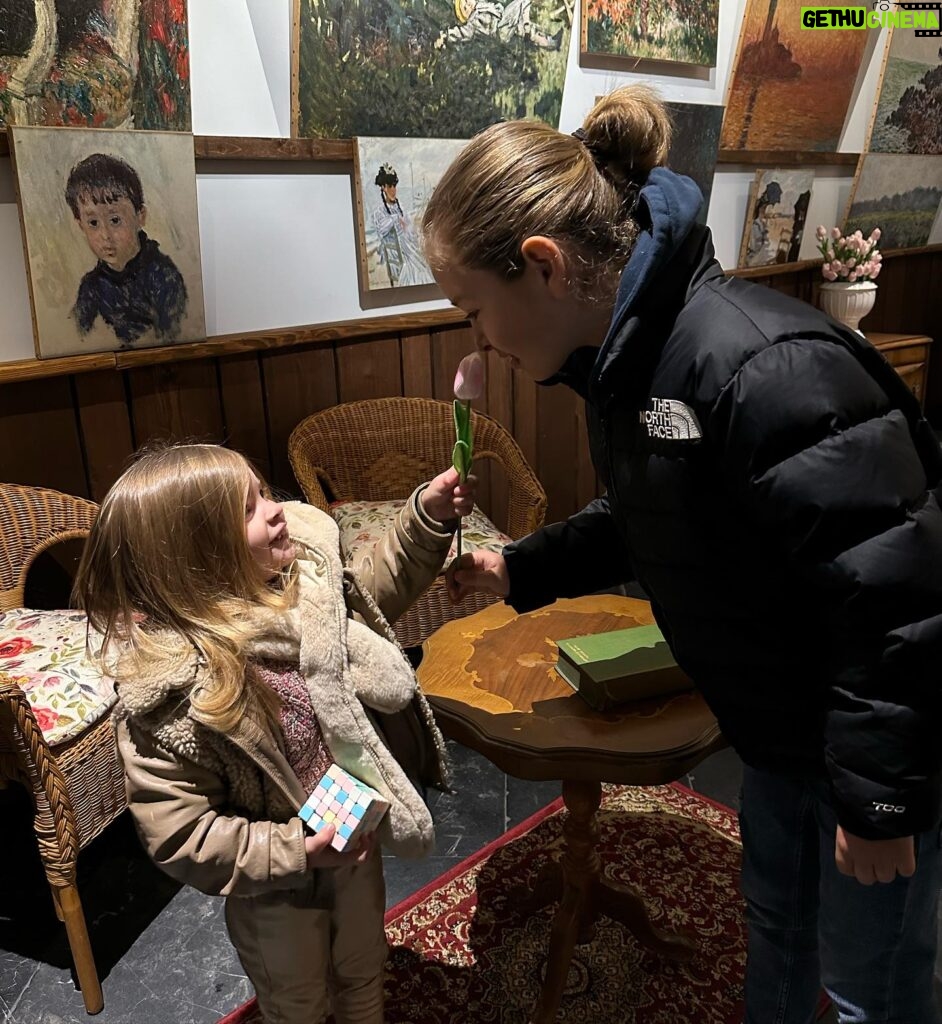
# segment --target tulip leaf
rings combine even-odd
[[[471,469],[473,454],[473,433],[471,418],[470,402],[462,402],[456,399],[453,404],[456,442],[453,452],[453,464],[460,476],[463,483]]]
[[[463,483],[466,479],[471,467],[471,452],[469,447],[465,441],[458,440],[453,449],[453,465],[459,474],[460,479]]]

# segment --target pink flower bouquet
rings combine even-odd
[[[866,239],[860,230],[844,237],[837,226],[828,231],[823,225],[816,228],[817,247],[823,258],[822,275],[828,282],[843,281],[849,283],[875,280],[882,268],[882,255],[876,247],[881,235],[880,228],[875,228]]]

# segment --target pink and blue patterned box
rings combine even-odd
[[[332,764],[298,813],[309,829],[317,833],[328,824],[333,824],[336,830],[330,845],[336,850],[342,852],[377,827],[390,805],[378,792],[357,779],[336,764]]]

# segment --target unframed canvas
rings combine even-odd
[[[32,308],[36,354],[41,358],[184,342],[205,338],[205,329],[192,136],[184,133],[17,127],[10,130]]]
[[[728,88],[721,146],[725,150],[791,150],[805,152],[835,152],[838,145],[867,43],[867,31],[809,31],[801,28],[801,7],[828,6],[821,0],[747,0],[736,56]]]
[[[797,262],[810,202],[814,172],[809,170],[777,168],[757,171],[749,193],[746,217],[738,263],[739,267],[753,267]]]
[[[586,61],[599,54],[610,58],[626,58],[626,69],[633,70],[639,58],[710,67],[716,64],[718,24],[718,0],[642,0],[641,4],[629,0],[581,0],[581,57]]]
[[[940,37],[920,37],[912,30],[892,29],[885,53],[877,101],[872,118],[866,151],[923,154],[942,154],[942,46]]]
[[[939,214],[942,203],[942,156],[898,154],[862,154],[843,225],[845,235],[859,229],[866,237],[875,226],[881,228],[880,249],[913,248],[942,241],[937,235]]]
[[[363,292],[432,284],[434,279],[421,250],[419,232],[421,219],[433,189],[451,162],[467,144],[466,140],[440,139],[374,138],[355,139],[355,181],[357,216],[357,243]]]
[[[302,137],[369,137],[468,138],[495,121],[525,117],[540,119],[556,127],[559,121],[572,21],[571,0],[388,0],[295,0],[292,89],[293,134]]]
[[[185,0],[50,0],[35,5],[23,0],[0,0],[0,127],[6,124],[147,129],[190,131],[191,123],[187,9]]]

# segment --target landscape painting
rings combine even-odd
[[[843,228],[845,235],[859,229],[866,237],[875,226],[881,228],[880,249],[912,248],[929,244],[942,202],[942,156],[929,155],[866,154],[862,158]]]
[[[718,21],[718,0],[582,0],[581,16],[582,20],[581,53],[584,58],[593,55],[633,58],[632,64],[640,58],[712,67],[716,64]]]
[[[10,128],[13,161],[25,250],[37,356],[48,357],[162,345],[204,339],[205,331],[192,135],[183,133],[28,127]]]
[[[745,224],[738,263],[738,267],[754,267],[797,262],[810,202],[814,174],[812,170],[779,168],[757,170],[750,190]]]
[[[454,4],[430,0],[295,0],[295,25],[292,112],[294,134],[303,137],[371,136],[467,139],[486,126],[501,120],[530,117],[558,127],[572,20],[571,0],[454,0]]]
[[[434,284],[434,279],[422,252],[420,240],[421,220],[433,189],[445,171],[468,141],[461,139],[416,139],[376,137],[355,139],[355,178],[357,217],[357,237],[362,289],[368,291]]]
[[[668,167],[678,173],[689,176],[696,182],[704,196],[704,203],[698,218],[699,223],[705,224],[709,207],[723,117],[723,106],[674,102],[670,101],[666,104],[673,126],[671,147],[668,159]]]
[[[7,124],[191,131],[187,0],[0,0],[0,127]]]
[[[942,154],[942,48],[939,37],[921,37],[911,30],[893,29],[887,49],[867,150],[871,152],[925,154]]]
[[[730,78],[720,148],[726,150],[789,150],[807,152],[836,152],[866,47],[867,31],[809,31],[801,28],[801,7],[827,6],[819,0],[747,0],[733,72]]]

